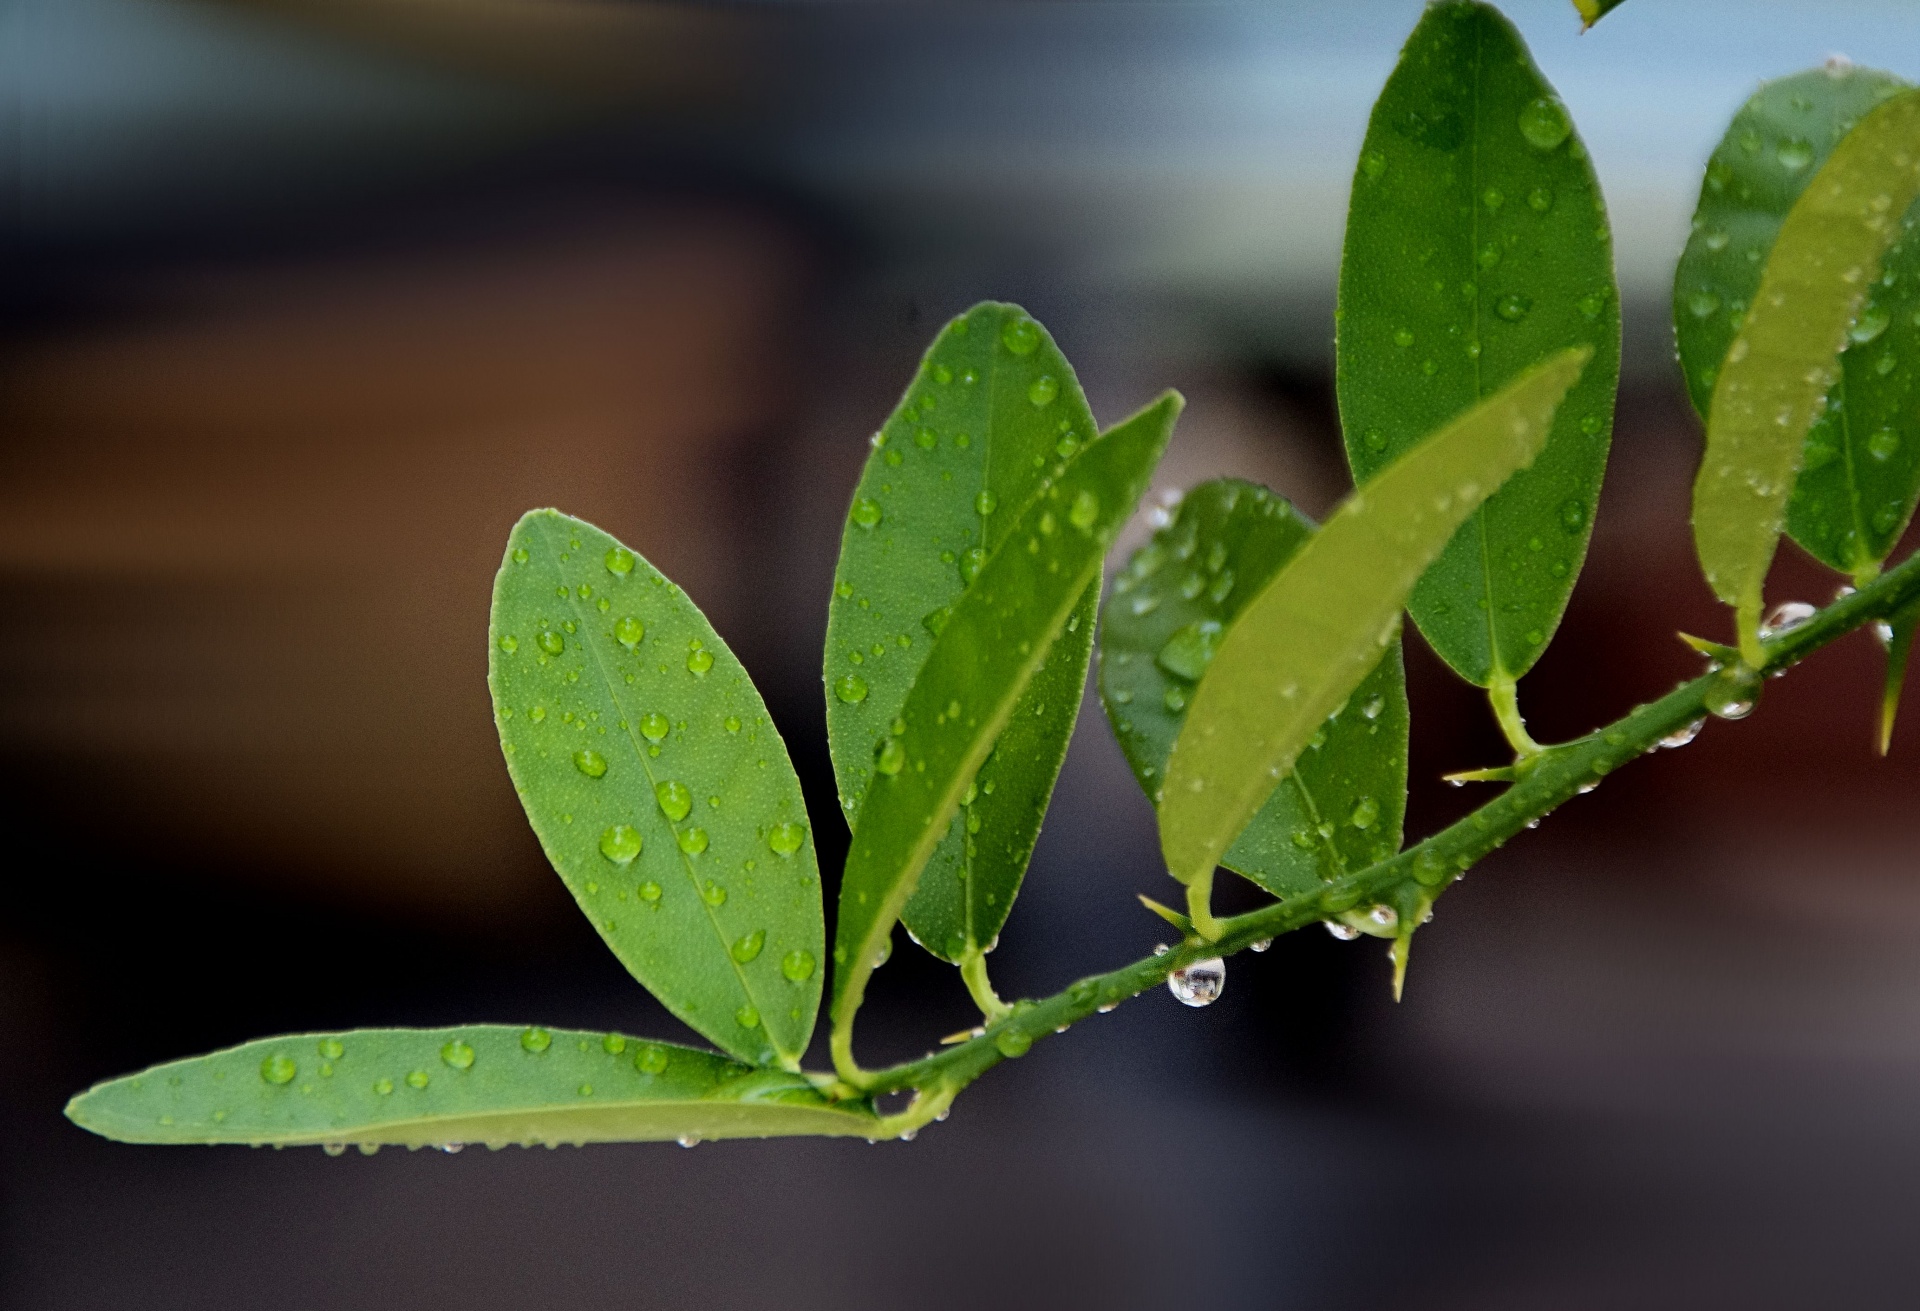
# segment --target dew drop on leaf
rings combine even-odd
[[[642,852],[643,836],[633,827],[626,825],[613,825],[604,831],[599,841],[599,849],[605,858],[616,865],[623,866],[630,864]]]
[[[1521,112],[1518,123],[1521,134],[1531,147],[1543,151],[1553,150],[1566,141],[1571,132],[1571,122],[1564,108],[1553,99],[1537,98],[1529,103]]]
[[[275,1054],[265,1058],[260,1067],[260,1076],[265,1082],[275,1085],[283,1085],[291,1082],[297,1073],[297,1064],[293,1059],[283,1054]]]
[[[552,1036],[549,1031],[538,1027],[528,1027],[520,1036],[520,1044],[525,1051],[532,1054],[544,1053],[551,1046]]]
[[[607,571],[615,576],[624,577],[630,574],[635,567],[636,557],[632,551],[620,546],[613,546],[605,553],[604,562]]]
[[[781,970],[784,977],[793,982],[801,982],[811,977],[816,967],[816,961],[811,952],[803,949],[796,949],[786,954],[781,963]]]
[[[475,1052],[471,1045],[457,1038],[443,1045],[440,1053],[443,1063],[452,1069],[464,1071],[471,1068],[475,1061]]]
[[[774,825],[769,831],[768,844],[771,850],[782,856],[791,856],[798,852],[803,843],[805,835],[805,827],[798,823],[789,821]]]
[[[865,700],[868,694],[868,684],[857,675],[849,673],[841,677],[835,684],[835,694],[842,703],[856,704]]]
[[[605,758],[591,749],[582,749],[573,753],[572,760],[577,770],[588,777],[597,779],[605,775],[608,768]]]
[[[657,784],[655,789],[656,801],[661,811],[670,821],[676,823],[684,819],[691,811],[692,797],[689,788],[677,781],[669,780]]]
[[[1168,976],[1167,985],[1172,995],[1184,1005],[1197,1008],[1206,1006],[1218,999],[1224,989],[1225,961],[1218,957],[1204,959],[1175,970]]]

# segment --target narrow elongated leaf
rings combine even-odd
[[[1089,586],[1096,585],[1107,548],[1143,493],[1184,402],[1171,392],[1079,450],[1026,510],[953,607],[896,720],[874,746],[877,769],[862,805],[842,883],[837,920],[832,1014],[836,1028],[850,1024],[895,921],[964,800],[967,791],[1059,633],[1072,621]]]
[[[1901,232],[1901,221],[1920,191],[1920,92],[1907,91],[1881,103],[1841,140],[1781,225],[1758,289],[1716,378],[1708,419],[1706,449],[1694,489],[1693,520],[1696,548],[1709,583],[1720,598],[1738,609],[1743,652],[1755,660],[1763,586],[1803,456],[1805,439],[1840,371],[1838,358],[1884,254]]]
[[[756,1063],[795,1066],[809,1039],[819,1000],[824,931],[819,876],[800,788],[782,741],[749,677],[694,604],[658,571],[603,531],[549,509],[528,513],[515,527],[494,588],[489,679],[508,768],[542,847],[590,921],[626,967],[677,1016],[734,1056]]]
[[[1782,221],[1831,152],[1864,114],[1908,85],[1891,74],[1839,64],[1764,84],[1740,111],[1709,163],[1688,241],[1675,274],[1674,317],[1680,361],[1695,408],[1706,417],[1723,359],[1753,300]],[[1896,543],[1920,495],[1920,423],[1914,406],[1920,381],[1920,242],[1904,234],[1886,253],[1883,270],[1851,326],[1838,379],[1806,437],[1802,468],[1786,512],[1787,533],[1825,564],[1858,577],[1875,571]],[[1903,223],[1909,235],[1917,216],[1910,208]]]
[[[1583,21],[1583,31],[1589,29],[1603,17],[1622,4],[1625,0],[1572,0]]]
[[[70,1101],[66,1114],[76,1123],[107,1138],[136,1143],[197,1144],[419,1146],[537,1144],[817,1135],[878,1136],[877,1120],[867,1103],[830,1104],[803,1075],[746,1066],[714,1053],[608,1033],[476,1024],[454,1028],[369,1030],[265,1038],[100,1084]]]
[[[1889,751],[1906,672],[1916,633],[1920,628],[1920,602],[1901,610],[1875,628],[1883,643],[1886,659],[1877,741],[1878,750],[1883,757]]]
[[[985,302],[949,323],[929,349],[905,395],[875,440],[844,529],[824,656],[829,741],[842,807],[852,825],[873,777],[875,747],[899,715],[954,601],[1064,460],[1096,435],[1095,423],[1073,371],[1043,328],[1016,306]],[[964,816],[942,840],[902,918],[918,942],[949,961],[993,943],[1017,893],[1076,718],[1091,648],[1097,588],[1090,587],[1074,620],[1056,637],[1045,666],[1013,710],[1006,741]]]
[[[1287,502],[1259,485],[1223,478],[1189,490],[1171,522],[1158,530],[1115,581],[1101,636],[1100,685],[1103,705],[1137,781],[1158,805],[1165,762],[1185,720],[1187,706],[1219,643],[1245,607],[1313,534],[1313,525]],[[1396,853],[1401,843],[1406,797],[1409,716],[1400,650],[1397,640],[1339,709],[1309,741],[1305,752],[1227,851],[1222,863],[1282,898],[1365,867]]]
[[[1563,351],[1444,427],[1353,493],[1240,614],[1227,632],[1195,693],[1169,759],[1159,815],[1163,853],[1173,876],[1185,884],[1209,875],[1321,727],[1379,663],[1415,583],[1465,519],[1546,446],[1556,410],[1579,379],[1592,351],[1585,347]]]
[[[1609,448],[1619,357],[1619,316],[1608,223],[1597,181],[1571,120],[1509,23],[1484,3],[1441,3],[1427,9],[1375,105],[1353,186],[1340,284],[1337,383],[1346,447],[1356,483],[1364,482],[1430,433],[1556,350],[1582,344],[1593,351],[1592,363],[1563,406],[1546,449],[1466,523],[1416,589],[1407,608],[1432,646],[1461,676],[1484,686],[1517,678],[1542,654],[1563,612],[1583,561]]]

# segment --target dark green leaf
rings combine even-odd
[[[1147,485],[1183,403],[1172,392],[1068,457],[956,602],[896,721],[875,745],[878,768],[862,804],[842,882],[836,930],[833,1014],[836,1064],[851,1069],[850,1026],[895,920],[960,808],[968,789],[1057,637],[1079,613],[1086,589],[1097,584],[1104,553]]]
[[[1864,114],[1908,85],[1890,74],[1838,65],[1766,83],[1743,107],[1712,157],[1675,281],[1674,316],[1680,360],[1695,407],[1706,416],[1720,365],[1760,284],[1762,270],[1784,218],[1836,145]],[[1920,243],[1904,237],[1886,252],[1883,277],[1873,285],[1849,335],[1839,379],[1807,435],[1802,468],[1788,507],[1786,531],[1828,566],[1860,577],[1872,573],[1895,545],[1920,495],[1920,422],[1915,419],[1916,386],[1920,379]]]
[[[1216,648],[1243,609],[1311,536],[1314,526],[1283,499],[1252,483],[1223,478],[1189,490],[1172,521],[1158,530],[1114,583],[1101,634],[1100,684],[1103,704],[1137,780],[1157,805],[1165,762],[1185,719],[1186,707]],[[1228,850],[1222,863],[1282,898],[1365,867],[1400,849],[1407,780],[1408,709],[1398,641],[1310,742],[1307,750]]]
[[[1173,877],[1191,886],[1201,885],[1333,712],[1359,688],[1393,639],[1401,610],[1415,583],[1465,519],[1546,445],[1556,411],[1591,357],[1588,347],[1563,351],[1429,437],[1353,493],[1244,609],[1216,649],[1169,758],[1159,815],[1163,852]]]
[[[876,439],[845,526],[828,630],[825,665],[829,740],[842,807],[852,825],[874,774],[875,746],[888,735],[933,647],[933,636],[985,556],[996,550],[1061,460],[1095,437],[1096,425],[1073,372],[1046,331],[1016,306],[984,302],[947,325],[928,352],[902,401]],[[901,917],[918,942],[943,959],[956,960],[992,944],[1017,893],[1076,718],[1090,653],[1097,589],[1090,588],[1077,615],[1057,637],[1040,672],[1014,709],[1006,736],[964,818],[942,841]]]
[[[1580,344],[1592,348],[1593,362],[1562,408],[1546,450],[1468,522],[1415,590],[1408,609],[1431,644],[1455,670],[1483,687],[1513,680],[1533,665],[1555,630],[1582,563],[1605,467],[1618,373],[1619,319],[1608,224],[1598,183],[1566,112],[1507,21],[1485,4],[1443,3],[1427,10],[1374,108],[1353,187],[1340,285],[1338,392],[1346,445],[1356,482],[1363,482],[1437,428],[1556,350]]]
[[[589,919],[626,967],[681,1019],[731,1054],[755,1063],[796,1066],[810,1035],[818,1004],[824,935],[819,877],[800,788],[785,747],[749,677],[694,604],[644,560],[590,524],[545,509],[529,513],[516,525],[494,587],[489,680],[510,773],[543,849]]]
[[[1694,489],[1693,522],[1697,553],[1716,595],[1737,608],[1742,652],[1756,666],[1765,660],[1757,639],[1765,575],[1773,557],[1810,429],[1840,375],[1840,355],[1885,253],[1903,231],[1902,220],[1920,193],[1920,162],[1914,151],[1920,136],[1920,92],[1906,91],[1882,102],[1840,141],[1782,223],[1752,302],[1718,372],[1708,416],[1706,449]]]
[[[68,1117],[95,1133],[124,1142],[173,1144],[374,1145],[538,1144],[811,1135],[880,1136],[878,1121],[866,1103],[832,1104],[802,1075],[745,1066],[714,1053],[607,1033],[480,1025],[442,1029],[367,1030],[268,1038],[99,1084],[68,1104]]]

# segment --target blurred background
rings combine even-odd
[[[1331,393],[1331,314],[1348,178],[1371,105],[1419,2],[664,4],[632,0],[4,0],[0,8],[0,812],[7,832],[0,948],[0,1307],[89,1308],[1160,1306],[1171,1300],[1296,1308],[1907,1307],[1920,1175],[1920,874],[1912,857],[1920,723],[1905,723],[1887,762],[1870,752],[1878,653],[1857,635],[1768,691],[1760,714],[1640,763],[1477,868],[1419,936],[1405,1004],[1391,1005],[1382,944],[1304,932],[1232,963],[1224,999],[1198,1012],[1155,992],[996,1071],[913,1146],[788,1142],[373,1156],[118,1147],[69,1126],[59,1109],[91,1081],[278,1030],[496,1019],[688,1036],[619,970],[544,865],[499,760],[483,681],[486,602],[505,532],[523,508],[552,504],[607,526],[684,584],[756,675],[822,817],[833,813],[818,659],[839,524],[867,443],[938,324],[980,297],[1019,299],[1055,331],[1106,423],[1170,384],[1191,401],[1160,482],[1249,475],[1322,514],[1345,488]],[[1588,140],[1614,215],[1627,328],[1626,382],[1592,557],[1558,641],[1521,693],[1540,737],[1576,735],[1698,669],[1672,632],[1726,629],[1692,561],[1685,510],[1700,437],[1672,364],[1665,297],[1708,151],[1752,85],[1835,54],[1920,77],[1920,14],[1908,0],[1635,0],[1583,38],[1565,0],[1507,4]],[[1033,996],[1147,951],[1160,934],[1133,894],[1168,895],[1149,812],[1090,702],[995,970],[1003,993]],[[1436,778],[1499,755],[1484,704],[1411,641],[1416,833],[1474,803]],[[906,948],[880,978],[862,1038],[877,1061],[971,1022],[951,972]],[[1837,582],[1788,548],[1772,595],[1824,602]],[[823,870],[837,870],[846,835],[820,824]]]

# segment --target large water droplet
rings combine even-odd
[[[875,767],[880,773],[891,776],[899,774],[906,763],[906,755],[905,748],[897,738],[889,736],[879,745],[876,755]]]
[[[1719,670],[1703,696],[1704,707],[1716,717],[1728,720],[1743,719],[1753,712],[1760,691],[1760,677],[1757,672],[1744,666],[1737,665]]]
[[[1324,921],[1324,926],[1331,936],[1343,941],[1350,941],[1360,937],[1360,931],[1341,922],[1332,920]]]
[[[841,677],[835,684],[835,694],[842,703],[856,704],[865,700],[869,692],[868,685],[859,676],[850,673]]]
[[[693,827],[683,831],[678,835],[677,842],[680,849],[688,855],[699,855],[705,852],[709,845],[709,836],[703,828]]]
[[[1028,390],[1028,400],[1036,407],[1044,407],[1051,404],[1058,396],[1058,382],[1052,376],[1043,374],[1032,382]]]
[[[1006,1029],[995,1035],[994,1046],[1005,1058],[1016,1059],[1025,1055],[1031,1048],[1033,1040],[1030,1035],[1015,1029]]]
[[[881,507],[878,502],[870,498],[863,497],[856,500],[852,508],[851,517],[854,523],[863,528],[870,529],[876,526],[882,521],[883,515]]]
[[[559,655],[565,650],[565,638],[560,632],[549,629],[538,636],[537,642],[541,649],[549,655]]]
[[[655,789],[656,801],[661,811],[671,822],[678,823],[689,814],[692,803],[692,796],[689,789],[680,782],[669,780],[657,784]]]
[[[771,850],[782,856],[792,856],[800,849],[804,841],[806,830],[804,825],[789,821],[774,825],[768,832],[768,844]]]
[[[318,1052],[326,1061],[337,1061],[345,1055],[345,1045],[337,1039],[329,1037],[320,1040],[316,1047]]]
[[[603,1048],[608,1054],[619,1055],[625,1051],[627,1043],[625,1036],[614,1032],[610,1032],[603,1036],[602,1043]]]
[[[1225,964],[1221,958],[1207,958],[1175,970],[1168,976],[1167,985],[1173,996],[1185,1005],[1198,1008],[1206,1006],[1218,999],[1224,988]]]
[[[1495,307],[1497,315],[1505,321],[1517,323],[1525,319],[1531,310],[1533,302],[1531,298],[1517,293],[1511,293],[1500,298]]]
[[[616,865],[623,866],[630,864],[642,852],[643,836],[633,827],[626,825],[614,825],[604,830],[599,841],[599,849],[605,858]]]
[[[1099,516],[1099,498],[1092,490],[1083,490],[1077,493],[1069,511],[1069,522],[1076,528],[1084,532],[1092,529]]]
[[[500,637],[498,644],[500,649],[507,654],[513,654],[518,651],[519,644],[516,637],[510,634]]]
[[[416,1070],[409,1073],[404,1080],[408,1086],[417,1090],[425,1089],[430,1084],[430,1077],[424,1070]]]
[[[664,1072],[670,1064],[671,1054],[664,1045],[650,1043],[642,1046],[636,1053],[634,1060],[635,1067],[643,1073],[656,1074]]]
[[[605,568],[614,575],[623,577],[630,574],[635,567],[636,557],[633,552],[622,546],[613,546],[607,551],[604,558]]]
[[[1204,674],[1214,655],[1223,634],[1223,626],[1213,619],[1192,622],[1175,631],[1155,655],[1155,662],[1165,671],[1189,682],[1197,682]]]
[[[283,1085],[291,1082],[297,1073],[297,1064],[292,1058],[282,1054],[274,1054],[264,1059],[260,1067],[260,1076],[265,1082],[275,1085]]]
[[[1658,745],[1661,749],[1677,749],[1691,743],[1697,736],[1704,724],[1704,719],[1696,719],[1660,739]]]
[[[532,1054],[544,1053],[551,1046],[552,1036],[550,1032],[541,1027],[529,1027],[520,1035],[520,1044],[525,1051]]]
[[[645,633],[644,623],[632,616],[625,616],[614,624],[613,634],[620,645],[631,651],[643,640]]]
[[[1863,309],[1848,329],[1848,337],[1853,344],[1868,344],[1883,334],[1890,323],[1890,316],[1886,310],[1876,306],[1870,306]]]
[[[1815,151],[1811,143],[1803,139],[1795,138],[1782,141],[1776,148],[1775,154],[1779,164],[1790,172],[1798,172],[1809,166],[1814,158]]]
[[[464,1071],[471,1068],[475,1061],[475,1052],[472,1046],[457,1038],[450,1041],[443,1046],[440,1053],[442,1061],[452,1069]]]
[[[515,548],[511,553],[511,558],[515,564],[523,564],[527,563],[530,557],[529,552],[524,548]]]
[[[691,651],[686,660],[686,667],[689,672],[697,676],[703,676],[711,670],[714,660],[710,652],[703,648]]]
[[[1519,130],[1526,141],[1537,150],[1548,151],[1555,149],[1567,140],[1571,132],[1571,122],[1565,109],[1557,101],[1545,98],[1539,98],[1532,101],[1522,110],[1518,120]]]
[[[590,778],[600,778],[606,774],[608,767],[605,758],[593,750],[584,748],[573,753],[572,760],[577,770]]]
[[[811,977],[816,967],[816,962],[812,953],[804,949],[796,949],[786,954],[782,961],[781,970],[784,977],[793,982],[801,982]]]
[[[757,929],[735,940],[730,949],[730,954],[735,961],[742,964],[749,963],[756,959],[763,949],[766,935],[764,929]]]
[[[1793,601],[1780,604],[1771,611],[1760,626],[1759,634],[1763,639],[1775,637],[1802,626],[1813,618],[1817,612],[1815,607],[1805,602]]]
[[[758,1028],[760,1022],[760,1015],[756,1008],[750,1005],[744,1005],[735,1012],[736,1023],[741,1027],[748,1029]]]
[[[1881,428],[1868,437],[1867,448],[1869,454],[1875,461],[1884,462],[1892,458],[1900,450],[1901,440],[1898,434],[1890,428]]]
[[[1037,348],[1040,341],[1040,328],[1031,318],[1021,315],[1013,318],[1004,327],[1001,336],[1002,344],[1012,353],[1019,356],[1031,355]]]
[[[1354,805],[1349,815],[1349,822],[1353,827],[1364,830],[1369,829],[1379,819],[1380,809],[1379,803],[1372,796],[1363,796]]]

